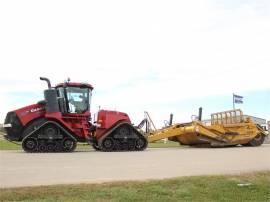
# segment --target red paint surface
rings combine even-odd
[[[44,118],[55,121],[59,123],[67,130],[76,136],[80,138],[85,140],[90,136],[89,129],[90,125],[89,121],[91,116],[90,112],[86,112],[81,114],[69,113],[63,114],[60,112],[46,113],[45,105],[39,104],[34,104],[15,110],[15,111],[23,126],[25,126],[32,121],[38,118]],[[96,131],[96,135],[95,135],[97,139],[101,138],[105,133],[118,124],[124,122],[131,123],[129,117],[126,113],[114,111],[104,110],[100,110],[98,113],[98,117],[97,122],[99,126]]]

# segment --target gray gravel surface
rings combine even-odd
[[[92,151],[68,153],[54,153],[32,154],[21,151],[0,151],[0,183],[1,187],[35,186],[40,185],[63,184],[84,183],[96,183],[113,181],[159,179],[181,176],[204,175],[227,174],[238,174],[248,172],[270,170],[270,145],[265,145],[258,147],[250,147],[212,148],[192,148],[188,147],[170,148],[151,149],[141,152],[115,152],[109,153]]]

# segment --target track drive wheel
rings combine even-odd
[[[63,148],[65,152],[71,152],[75,150],[77,145],[76,141],[70,138],[65,138],[63,141]]]
[[[58,135],[59,131],[59,129],[57,128],[58,127],[52,124],[48,124],[48,125],[44,127],[43,132],[46,136],[50,137],[54,137],[54,136]]]
[[[37,147],[38,144],[36,139],[32,138],[28,138],[26,139],[22,142],[22,146],[24,150],[24,151],[28,152],[32,152],[36,151]]]
[[[130,128],[127,126],[122,126],[118,129],[118,134],[119,132],[120,136],[124,137],[128,137],[130,133]]]
[[[115,145],[115,143],[113,139],[113,138],[108,137],[104,139],[102,143],[102,150],[105,151],[112,151]]]

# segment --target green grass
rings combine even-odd
[[[0,126],[0,137],[4,136],[5,134],[5,133],[1,128]]]
[[[21,144],[19,142],[15,142],[16,144],[13,143],[3,139],[0,139],[0,150],[21,150]],[[161,141],[160,141],[153,143],[149,143],[149,148],[166,148],[175,147],[179,147],[179,143],[174,142],[170,141],[169,140],[166,144]],[[85,143],[79,143],[77,146],[76,152],[77,151],[89,151],[93,150],[91,146]]]
[[[13,143],[6,140],[0,139],[0,150],[20,150],[21,148],[21,147],[20,143],[16,142],[15,142],[16,144]]]
[[[116,201],[124,202],[129,201],[153,201],[157,202],[172,201],[201,201],[209,202],[213,201],[230,202],[230,201],[243,202],[253,201],[260,202],[265,202],[270,201],[270,171],[264,172],[230,176],[207,176],[185,177],[163,180],[157,180],[142,182],[122,182],[98,184],[61,185],[51,186],[15,188],[0,189],[0,201],[40,201],[44,202],[57,201],[95,201],[99,202]],[[237,186],[243,183],[250,183],[250,186]]]

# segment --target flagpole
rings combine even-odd
[[[233,94],[233,108],[235,111],[235,107],[234,96],[234,92]]]

